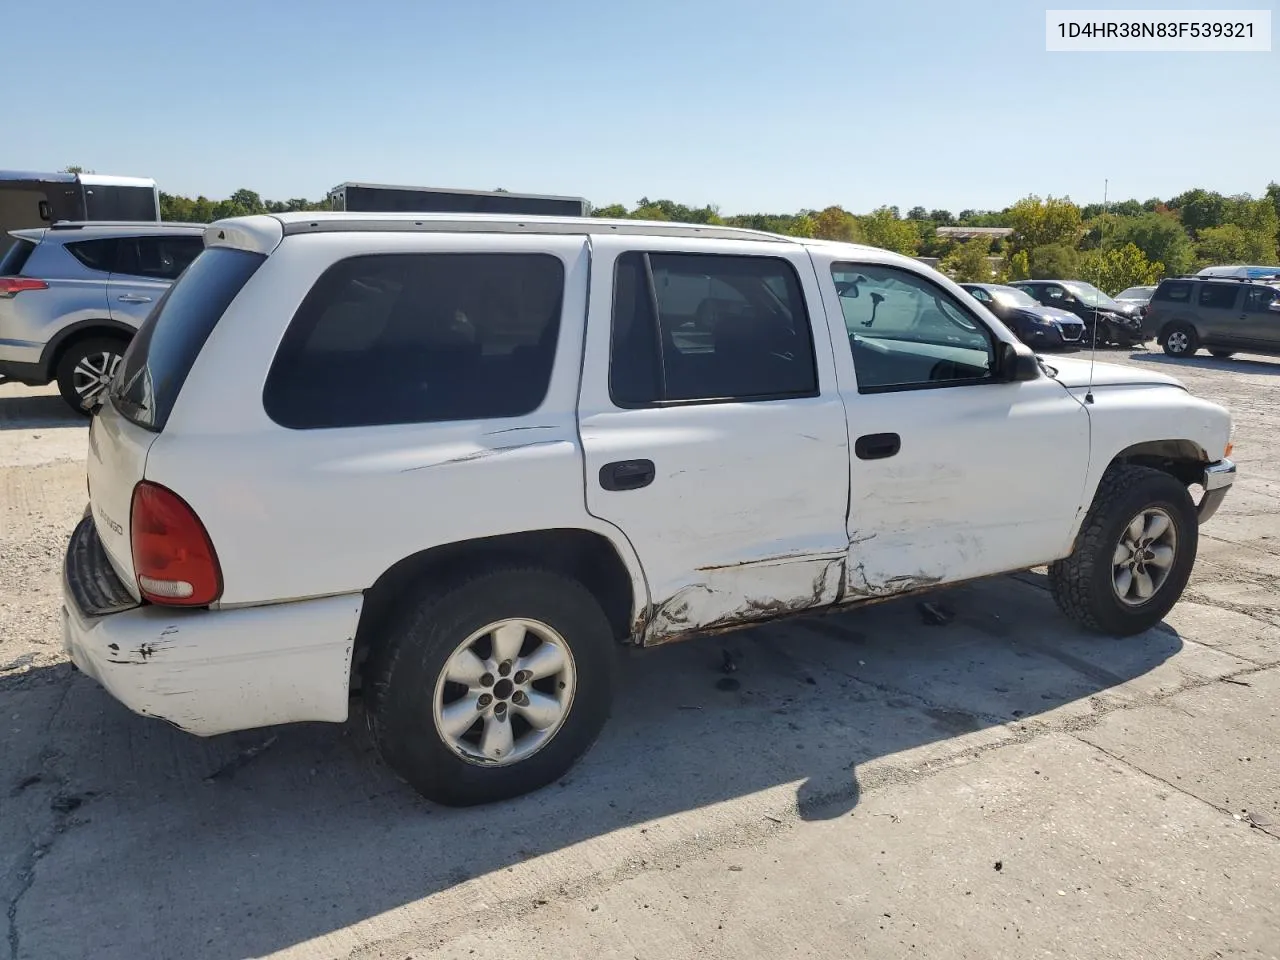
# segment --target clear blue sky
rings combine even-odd
[[[998,209],[1031,192],[1099,201],[1108,178],[1110,199],[1168,197],[1192,186],[1258,195],[1280,174],[1280,54],[1051,54],[1044,51],[1044,3],[937,0],[868,3],[857,0],[367,0],[357,3],[328,0],[165,0],[63,1],[49,8],[11,2],[3,15],[6,120],[0,138],[0,169],[55,169],[75,162],[103,173],[154,176],[165,191],[222,198],[243,185],[270,199],[319,198],[336,183],[352,180],[581,195],[598,204],[662,197],[737,213],[841,205],[860,213],[881,205]]]

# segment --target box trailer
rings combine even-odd
[[[584,198],[514,193],[503,191],[480,191],[346,182],[329,191],[328,198],[331,208],[336,211],[360,212],[507,213],[533,215],[586,216],[589,212],[589,204]]]
[[[160,217],[159,189],[154,179],[93,174],[53,173],[22,171],[0,171],[0,255],[6,250],[12,241],[8,231],[44,226],[60,221],[158,221]]]

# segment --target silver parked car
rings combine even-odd
[[[41,228],[11,231],[14,241],[0,260],[0,382],[11,381],[37,386],[56,381],[64,401],[86,415],[108,382],[137,328],[183,270],[203,250],[203,225],[160,223],[63,223]]]

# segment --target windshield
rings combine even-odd
[[[1007,306],[1014,307],[1032,308],[1042,306],[1025,291],[1011,287],[1001,286],[990,289],[995,301]]]
[[[1087,283],[1075,281],[1062,284],[1087,305],[1095,307],[1118,307],[1117,303],[1099,289]]]

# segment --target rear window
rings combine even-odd
[[[1153,301],[1187,303],[1190,299],[1192,284],[1186,281],[1173,281],[1160,284],[1152,298]]]
[[[83,241],[65,244],[66,248],[81,264],[91,269],[103,272],[111,272],[115,267],[120,241],[114,238]]]
[[[140,426],[159,433],[164,427],[194,361],[226,308],[264,261],[265,255],[227,248],[211,248],[197,257],[179,280],[164,293],[138,331],[125,354],[111,388],[111,398],[123,416]]]
[[[21,276],[21,272],[31,254],[35,250],[36,244],[31,241],[23,239],[17,239],[0,258],[0,276]]]
[[[341,260],[326,271],[304,299],[283,338],[264,387],[263,402],[267,414],[280,425],[296,430],[512,417],[530,413],[542,403],[549,385],[559,328],[564,281],[563,262],[548,254],[438,254],[372,254]]]

